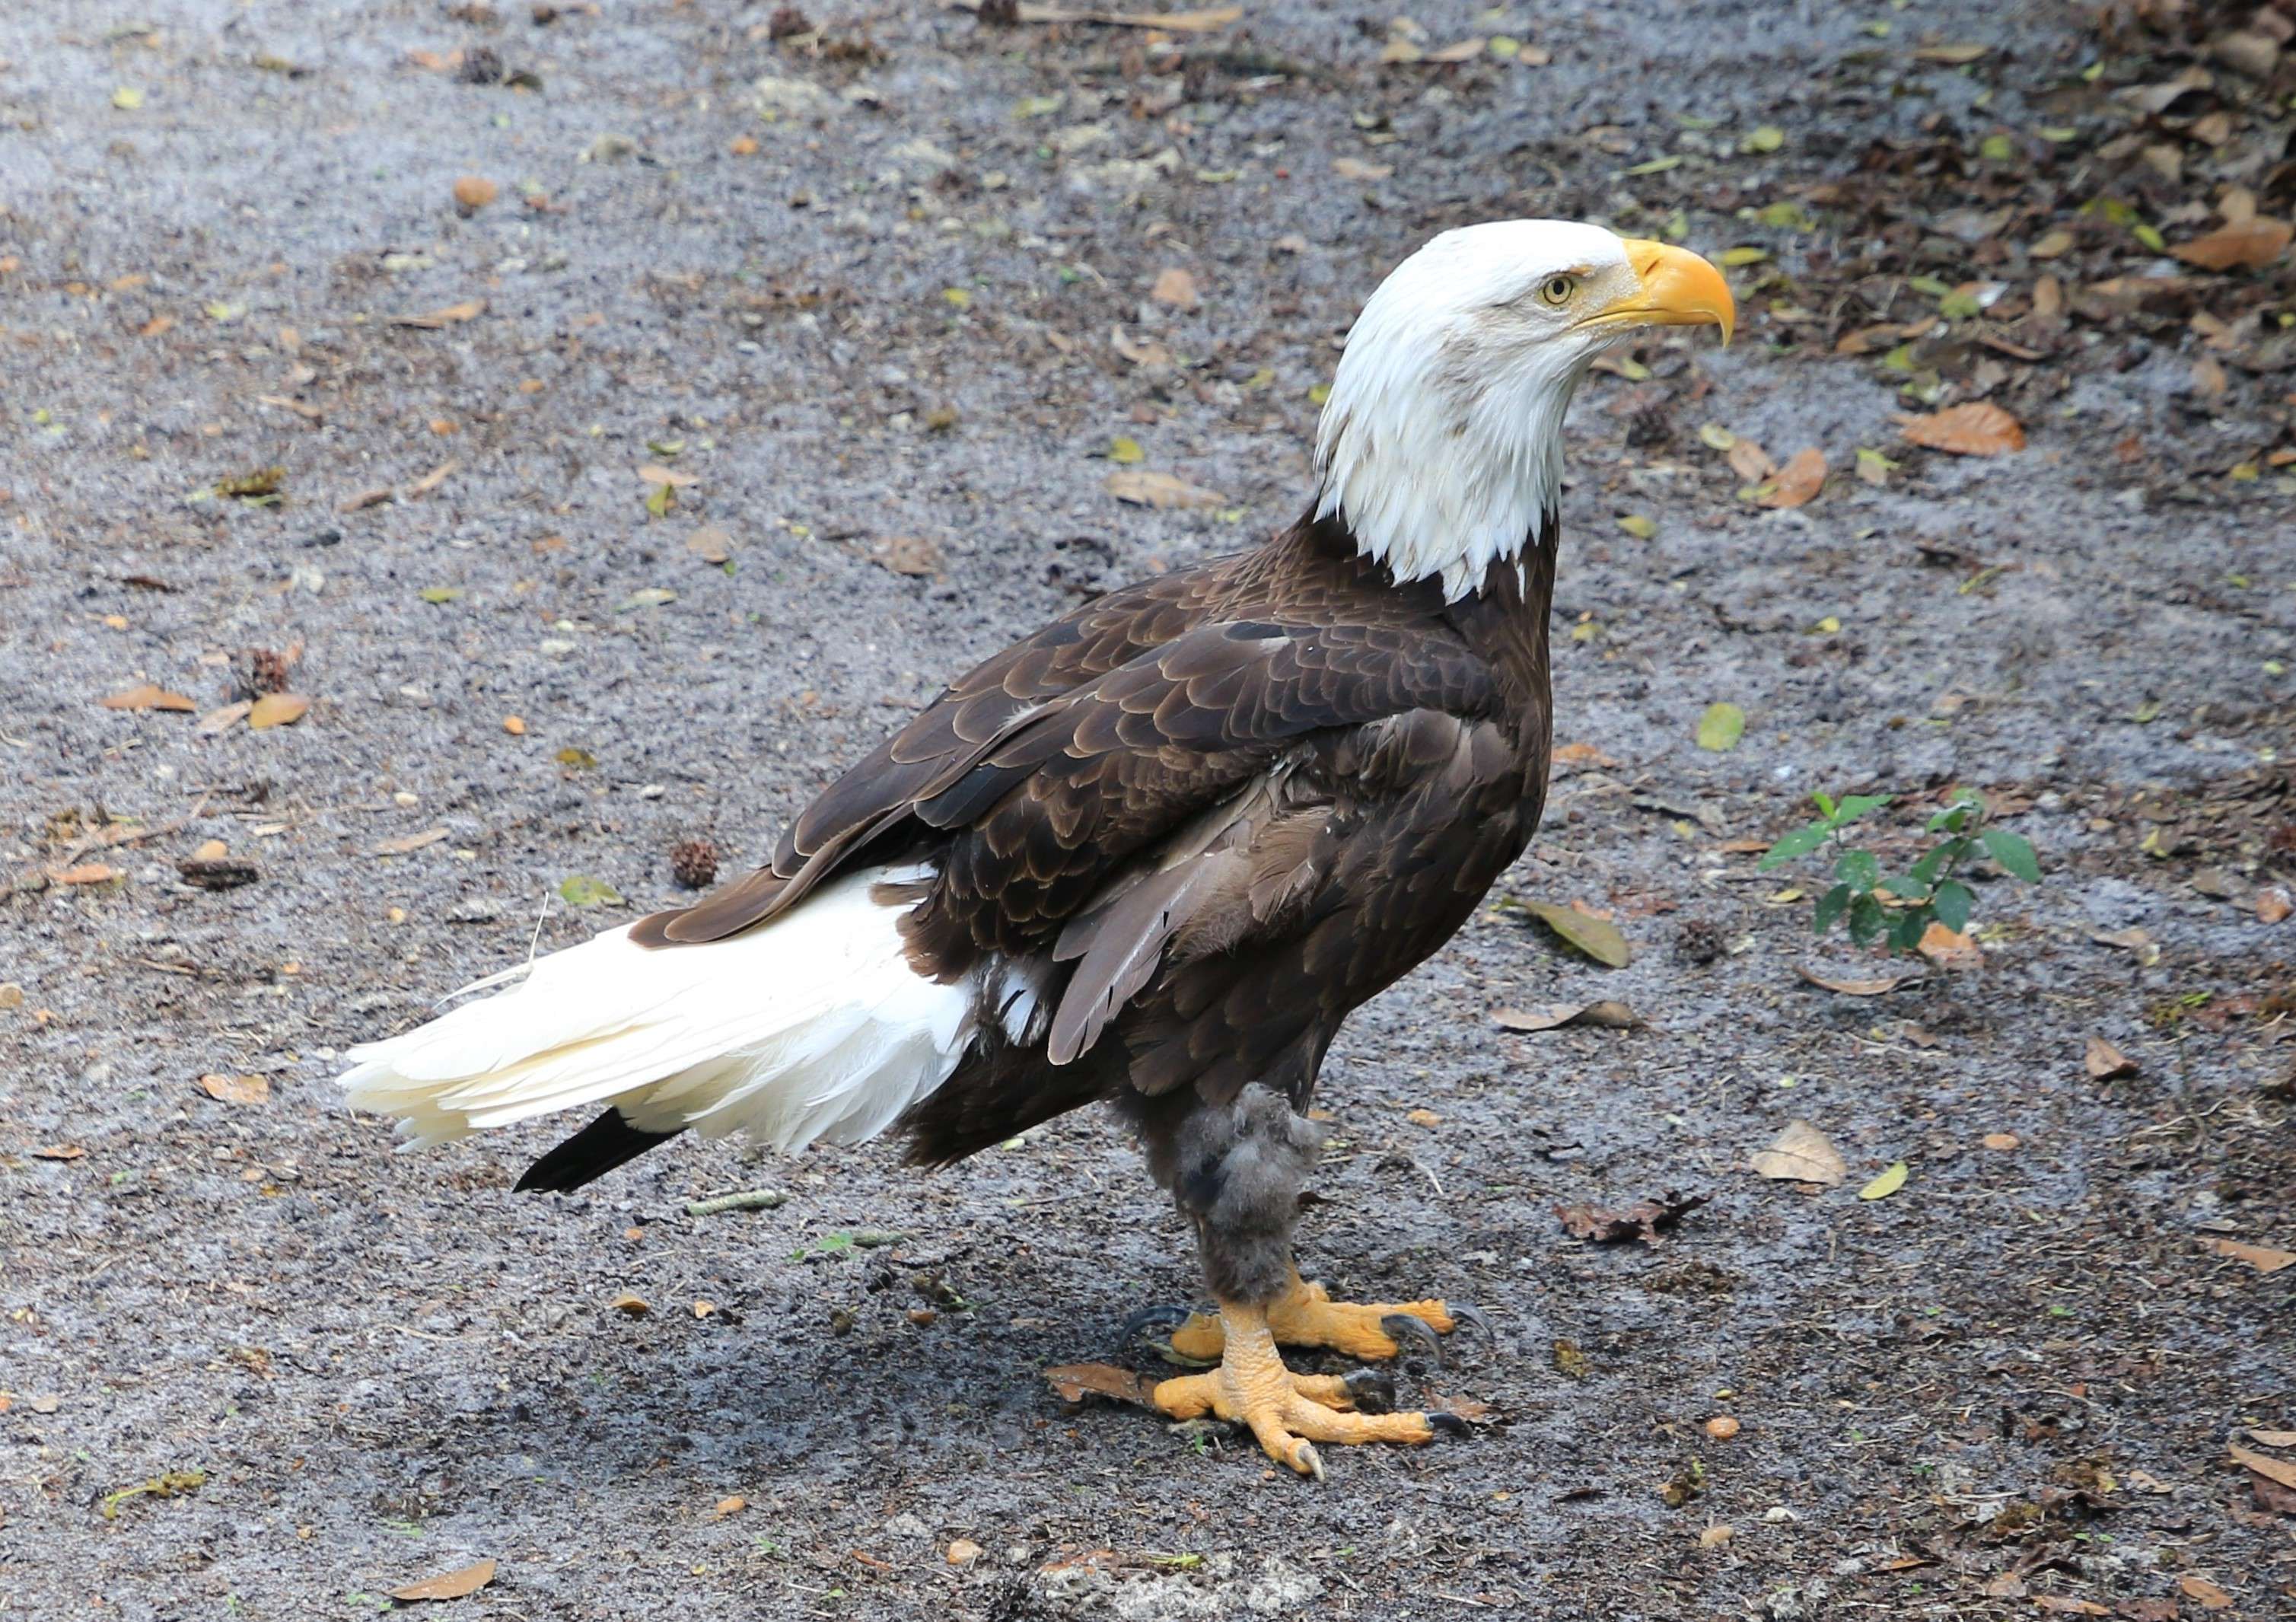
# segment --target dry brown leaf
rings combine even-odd
[[[1160,342],[1148,339],[1135,340],[1122,327],[1111,328],[1111,345],[1119,356],[1132,365],[1142,366],[1168,366],[1173,364],[1174,356],[1169,348]]]
[[[1570,1235],[1600,1243],[1637,1240],[1646,1243],[1657,1243],[1660,1231],[1673,1225],[1686,1213],[1710,1201],[1710,1194],[1683,1195],[1670,1192],[1657,1199],[1644,1199],[1621,1209],[1583,1204],[1555,1208],[1555,1214]]]
[[[338,504],[338,512],[347,513],[390,502],[396,498],[396,491],[389,487],[375,487],[353,494]]]
[[[2296,1430],[2269,1429],[2251,1429],[2247,1432],[2251,1440],[2261,1446],[2276,1447],[2296,1447]]]
[[[1392,165],[1375,163],[1348,156],[1343,156],[1333,160],[1332,170],[1341,179],[1358,183],[1374,183],[1390,178],[1394,172]]]
[[[633,1318],[647,1316],[652,1311],[650,1303],[634,1292],[626,1290],[619,1293],[608,1303],[610,1309]]]
[[[2136,1075],[2140,1067],[2113,1044],[2101,1036],[2092,1036],[2087,1039],[2084,1061],[2087,1075],[2095,1080],[2109,1080]]]
[[[2013,1151],[2021,1146],[2021,1140],[2015,1134],[2004,1132],[1986,1135],[1981,1141],[1987,1148],[1999,1151]]]
[[[1194,485],[1170,473],[1131,468],[1115,470],[1103,481],[1103,488],[1119,501],[1160,509],[1182,509],[1216,507],[1228,504],[1228,497],[1221,493]]]
[[[1538,900],[1527,900],[1520,903],[1524,911],[1539,921],[1567,944],[1592,960],[1614,970],[1628,967],[1632,955],[1630,946],[1615,924],[1577,904],[1566,906]]]
[[[30,1151],[32,1158],[61,1161],[77,1160],[85,1157],[86,1151],[81,1146],[68,1144],[53,1144],[33,1148]]]
[[[1058,1365],[1045,1371],[1046,1378],[1064,1402],[1078,1403],[1089,1393],[1145,1406],[1153,1406],[1152,1393],[1156,1382],[1130,1371],[1106,1364]]]
[[[1561,745],[1551,751],[1550,759],[1554,766],[1574,768],[1613,767],[1620,764],[1593,745],[1582,742]]]
[[[261,730],[290,725],[300,719],[309,709],[312,700],[308,697],[291,693],[277,692],[265,694],[252,702],[247,718],[250,729]]]
[[[1797,965],[1797,971],[1804,980],[1817,987],[1843,995],[1856,996],[1879,995],[1923,979],[1918,974],[1868,979],[1839,979],[1822,976],[1802,965]]]
[[[1799,508],[1812,500],[1821,490],[1827,471],[1824,457],[1817,447],[1808,447],[1798,453],[1773,475],[1758,486],[1752,498],[1757,504],[1774,509]]]
[[[938,575],[943,568],[943,558],[938,545],[928,537],[907,536],[875,538],[866,549],[871,561],[891,572],[910,577],[927,577]]]
[[[1964,65],[1976,61],[1987,54],[1990,47],[1978,43],[1957,43],[1917,48],[1914,53],[1916,60],[1927,62],[1948,65]]]
[[[1829,1140],[1808,1122],[1798,1118],[1790,1122],[1769,1145],[1752,1158],[1751,1168],[1763,1177],[1815,1184],[1826,1187],[1837,1186],[1846,1179],[1846,1163]]]
[[[1925,958],[1947,970],[1968,969],[1982,964],[1982,951],[1969,935],[1947,929],[1941,922],[1931,922],[1925,930],[1915,949]]]
[[[2236,269],[2261,269],[2272,264],[2286,250],[2296,232],[2290,221],[2255,215],[2171,248],[2175,258],[2206,270],[2220,272]]]
[[[1471,61],[1480,55],[1488,43],[1483,37],[1472,37],[1427,53],[1423,61],[1436,64],[1455,64]]]
[[[1240,20],[1244,12],[1242,6],[1226,6],[1162,13],[1070,9],[1061,6],[1025,3],[1017,6],[1017,20],[1023,24],[1081,23],[1153,29],[1179,33],[1205,33],[1223,29]],[[964,9],[978,9],[977,4]]]
[[[132,711],[152,709],[191,713],[197,707],[188,696],[165,690],[154,684],[146,683],[135,687],[109,695],[102,700],[102,707],[115,710]]]
[[[85,863],[65,868],[50,874],[52,883],[67,886],[87,885],[108,883],[122,877],[120,870],[102,863]]]
[[[730,537],[724,529],[712,526],[698,528],[687,540],[686,548],[704,562],[713,566],[722,565],[730,561],[733,552],[733,544]]]
[[[246,718],[251,712],[253,705],[251,700],[240,700],[209,712],[201,717],[195,727],[196,734],[202,736],[211,736],[225,731]]]
[[[644,482],[651,485],[663,485],[674,487],[687,487],[698,483],[698,476],[650,463],[641,466],[637,471],[638,477]]]
[[[2231,1594],[2214,1582],[2197,1573],[2187,1573],[2178,1579],[2180,1591],[2201,1604],[2206,1610],[2220,1610],[2230,1606],[2234,1602]]]
[[[197,1085],[210,1097],[219,1102],[240,1104],[253,1104],[266,1102],[271,1089],[267,1078],[260,1075],[250,1074],[231,1075],[214,1073],[199,1076]]]
[[[2296,1263],[2296,1253],[2217,1236],[2207,1236],[2201,1241],[2211,1249],[2228,1257],[2246,1263],[2266,1275],[2269,1275]],[[2296,1480],[2286,1484],[2296,1487]]]
[[[420,832],[382,840],[374,846],[372,853],[378,856],[396,856],[412,853],[445,840],[449,832],[446,827],[439,826]]]
[[[1758,484],[1776,471],[1776,463],[1760,445],[1749,438],[1740,436],[1735,438],[1726,453],[1726,458],[1733,471],[1744,483]]]
[[[2026,443],[2023,430],[2016,419],[2000,406],[1983,401],[1963,403],[1924,416],[1902,420],[1901,434],[1910,443],[1957,455],[1979,456],[1994,456],[2021,451]]]
[[[1151,289],[1150,297],[1156,302],[1185,310],[1193,310],[1199,307],[1200,297],[1196,281],[1193,274],[1184,267],[1168,266],[1159,273]]]
[[[393,1600],[403,1602],[447,1601],[464,1597],[484,1587],[493,1581],[498,1564],[494,1559],[487,1559],[469,1567],[403,1586],[390,1592]]]
[[[2095,1616],[2111,1616],[2110,1609],[2100,1603],[2071,1597],[2043,1594],[2032,1596],[2035,1606],[2042,1610],[2057,1614]]]
[[[432,311],[412,314],[393,317],[392,324],[399,326],[427,330],[434,330],[473,320],[484,312],[487,307],[484,299],[472,299]]]
[[[2296,1463],[2261,1454],[2235,1443],[2227,1442],[2228,1451],[2232,1458],[2254,1472],[2284,1487],[2296,1491]]]
[[[1573,1026],[1587,1026],[1613,1029],[1640,1028],[1644,1023],[1626,1003],[1606,999],[1581,1004],[1557,1004],[1538,1009],[1493,1008],[1489,1017],[1502,1028],[1524,1032],[1536,1032]]]
[[[747,1499],[742,1495],[736,1495],[719,1499],[713,1507],[713,1514],[721,1520],[740,1512],[748,1507]]]
[[[1438,1112],[1423,1108],[1415,1108],[1406,1112],[1406,1118],[1409,1123],[1424,1127],[1433,1127],[1441,1124],[1442,1118]]]
[[[2256,896],[2255,913],[2259,923],[2276,924],[2286,920],[2296,908],[2288,892],[2280,887],[2275,886],[2260,889]]]

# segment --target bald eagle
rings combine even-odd
[[[744,1134],[786,1151],[898,1132],[916,1164],[948,1164],[1086,1103],[1107,1102],[1140,1141],[1150,1172],[1191,1222],[1215,1309],[1178,1324],[1170,1345],[1215,1366],[1154,1387],[1157,1407],[1247,1424],[1275,1461],[1321,1475],[1316,1444],[1427,1441],[1451,1415],[1356,1412],[1354,1384],[1288,1371],[1277,1345],[1326,1347],[1359,1360],[1395,1356],[1398,1333],[1449,1333],[1464,1314],[1440,1300],[1350,1305],[1301,1280],[1292,1259],[1295,1206],[1322,1137],[1307,1115],[1324,1058],[1347,1015],[1440,947],[1531,839],[1546,794],[1551,732],[1548,643],[1564,413],[1575,387],[1603,348],[1655,325],[1733,323],[1724,277],[1696,254],[1583,224],[1517,219],[1437,235],[1380,284],[1351,331],[1318,426],[1314,496],[1298,520],[1255,549],[1107,594],[987,659],[836,781],[783,832],[768,864],[701,900],[539,959],[508,989],[352,1053],[347,1097],[423,1144],[578,1105],[604,1111],[530,1167],[519,1188],[570,1192],[681,1133]]]

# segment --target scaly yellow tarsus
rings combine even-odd
[[[1388,1304],[1332,1303],[1324,1285],[1304,1282],[1294,1274],[1289,1290],[1267,1307],[1265,1319],[1275,1342],[1283,1345],[1327,1348],[1359,1360],[1384,1360],[1397,1356],[1400,1346],[1382,1327],[1380,1320],[1394,1314],[1420,1318],[1439,1333],[1449,1333],[1456,1324],[1441,1299]],[[1168,1338],[1173,1351],[1187,1359],[1209,1362],[1223,1356],[1222,1316],[1195,1313]]]
[[[1222,1302],[1218,1317],[1219,1366],[1204,1373],[1176,1377],[1158,1383],[1152,1395],[1156,1406],[1175,1419],[1194,1419],[1208,1413],[1248,1425],[1271,1458],[1302,1474],[1324,1474],[1314,1443],[1426,1442],[1435,1429],[1423,1413],[1365,1414],[1355,1413],[1342,1377],[1295,1375],[1282,1363],[1271,1328],[1272,1313],[1244,1305]]]

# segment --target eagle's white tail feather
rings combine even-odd
[[[651,949],[634,945],[621,929],[537,960],[517,985],[396,1037],[353,1048],[342,1084],[352,1106],[401,1118],[400,1135],[419,1145],[570,1107],[611,1102],[632,1125],[649,1131],[743,1132],[786,1151],[822,1139],[850,1143],[875,1135],[949,1077],[972,1038],[978,989],[968,982],[945,986],[916,975],[905,959],[897,926],[906,905],[882,905],[871,898],[874,885],[914,881],[919,869],[873,869],[825,886],[770,925],[721,942]]]

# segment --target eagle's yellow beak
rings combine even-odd
[[[1626,239],[1623,243],[1629,263],[1639,278],[1639,289],[1619,299],[1588,318],[1595,324],[1644,325],[1712,324],[1718,325],[1726,346],[1734,329],[1734,301],[1723,274],[1708,260],[1682,248],[1651,240]]]

